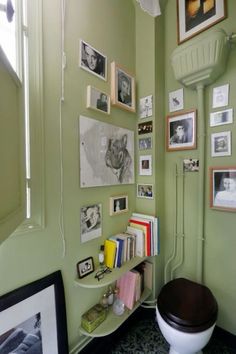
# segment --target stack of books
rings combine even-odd
[[[112,268],[121,267],[123,263],[130,260],[134,257],[138,256],[139,257],[154,256],[159,254],[160,250],[159,233],[159,221],[157,217],[141,214],[133,213],[129,221],[126,231],[120,234],[115,235],[108,238],[105,242],[104,246],[105,263],[107,267]]]

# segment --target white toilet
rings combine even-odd
[[[201,349],[204,348],[210,339],[215,326],[218,309],[217,303],[211,291],[207,287],[184,278],[178,278],[167,283],[162,289],[158,297],[156,310],[157,320],[160,330],[168,343],[170,344],[170,349],[169,354],[198,354],[202,353]]]

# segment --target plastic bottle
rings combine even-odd
[[[104,264],[104,245],[101,245],[100,247],[100,251],[98,256],[99,260],[100,267],[101,266],[105,265]]]

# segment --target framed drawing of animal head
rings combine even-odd
[[[80,116],[79,123],[80,145],[80,188],[89,187],[122,184],[134,184],[134,132],[130,130],[119,127],[90,118],[84,116]]]

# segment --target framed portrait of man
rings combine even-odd
[[[114,61],[111,64],[111,101],[112,105],[116,106],[129,111],[134,112],[136,111],[135,98],[136,97],[135,92],[135,78],[125,70],[118,65]]]
[[[79,62],[79,66],[83,69],[89,72],[106,81],[107,79],[107,57],[96,49],[86,42],[82,40],[80,40],[80,49]]]

